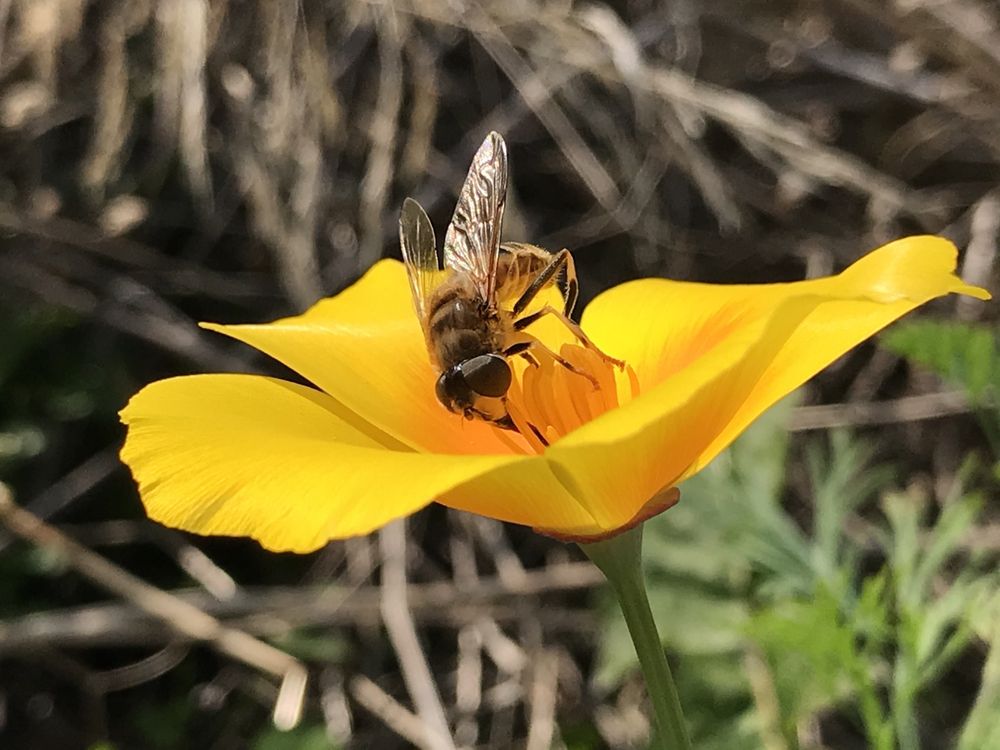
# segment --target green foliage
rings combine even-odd
[[[300,659],[318,663],[341,663],[349,652],[347,645],[341,637],[334,632],[308,632],[301,630],[294,630],[272,640],[275,646]]]
[[[997,577],[986,560],[970,559],[961,544],[981,509],[981,498],[965,489],[974,473],[970,462],[936,514],[920,489],[892,493],[893,471],[871,464],[871,448],[842,431],[801,447],[810,508],[787,505],[788,434],[782,425],[791,403],[784,403],[760,420],[723,456],[683,486],[680,505],[647,524],[644,557],[650,600],[662,634],[675,659],[678,682],[698,748],[797,748],[799,728],[814,717],[835,712],[854,724],[869,748],[914,750],[919,746],[921,705],[972,638],[995,625],[975,626],[976,605],[996,591]],[[963,749],[986,747],[983,738],[997,736],[996,706],[1000,698],[999,659],[991,656],[981,696],[963,736]],[[597,676],[609,686],[636,663],[624,627],[610,607]]]
[[[791,585],[807,562],[795,524],[781,512],[778,503],[783,482],[788,437],[782,428],[783,408],[771,411],[744,435],[737,450],[730,450],[682,487],[682,501],[667,513],[645,525],[644,558],[650,604],[664,640],[681,655],[675,672],[696,746],[707,748],[756,748],[750,687],[743,675],[742,656],[752,610],[746,594],[759,570],[784,570]],[[596,680],[606,685],[614,683],[635,664],[635,655],[623,623],[609,602],[609,620],[600,649]]]
[[[882,336],[882,341],[891,350],[933,371],[952,384],[962,387],[974,404],[981,405],[996,394],[1000,378],[1000,350],[994,330],[990,327],[958,322],[918,319],[895,326]]]
[[[895,326],[880,339],[891,350],[918,365],[929,369],[954,386],[962,389],[972,406],[976,408],[984,432],[990,441],[995,455],[1000,453],[1000,348],[995,328],[983,325],[920,319]]]
[[[783,719],[781,730],[787,736],[794,736],[796,721],[853,695],[857,681],[867,681],[867,663],[856,647],[855,632],[841,610],[841,602],[831,592],[821,590],[813,600],[791,599],[768,606],[755,616],[748,632],[761,647],[771,671],[774,688]],[[871,686],[865,684],[865,693],[871,693]]]
[[[887,542],[890,568],[893,576],[896,617],[897,650],[891,701],[900,747],[915,748],[919,745],[914,702],[920,690],[935,680],[943,670],[967,644],[972,633],[970,625],[971,604],[991,581],[969,567],[953,578],[944,594],[935,595],[934,582],[947,576],[946,564],[956,552],[961,537],[972,525],[980,505],[977,498],[952,497],[921,544],[921,522],[926,512],[924,498],[911,493],[886,496],[883,505],[892,532]]]
[[[564,722],[560,724],[560,735],[566,750],[593,750],[602,746],[601,736],[592,722],[586,721],[584,722]]]
[[[976,750],[989,747],[1000,747],[1000,574],[993,574],[993,585],[983,592],[973,606],[972,626],[978,635],[992,646],[982,674],[982,688],[959,739],[958,750]]]
[[[914,643],[913,653],[919,664],[903,664],[908,669],[919,668],[921,655],[925,672],[933,672],[941,666],[926,657],[936,649],[943,656],[960,648],[969,636],[969,626],[991,649],[982,676],[982,688],[958,741],[959,750],[1000,746],[1000,578],[995,571],[991,578],[962,574],[931,611],[921,611],[920,602],[936,572],[954,548],[956,537],[971,524],[972,502],[949,504],[938,522],[933,547],[917,551],[921,508],[900,498],[889,498],[885,508],[896,535],[894,554],[900,590],[901,616]],[[995,458],[1000,449],[1000,349],[995,328],[965,323],[919,320],[898,325],[881,338],[888,348],[961,388],[978,413],[983,430],[992,443]],[[953,632],[948,632],[948,624],[964,609],[968,618]],[[1000,463],[994,464],[994,477],[1000,480]],[[911,726],[902,728],[912,734],[912,717],[903,717]]]
[[[46,452],[59,443],[60,428],[71,425],[77,427],[96,414],[111,416],[121,405],[120,387],[115,383],[118,373],[106,353],[88,347],[81,333],[82,322],[73,316],[44,306],[13,309],[0,304],[0,330],[2,337],[0,354],[0,479],[10,482],[18,469],[33,461],[44,461]]]
[[[168,701],[140,707],[132,715],[131,720],[151,750],[166,750],[183,746],[188,736],[188,730],[193,718],[194,708],[190,700],[185,696],[179,696]]]
[[[251,750],[335,750],[337,746],[328,739],[324,727],[319,724],[306,724],[289,731],[281,731],[270,727],[259,735],[252,744]]]

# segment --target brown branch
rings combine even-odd
[[[432,750],[451,750],[455,748],[434,679],[420,645],[408,603],[406,572],[406,533],[405,518],[389,524],[378,533],[383,562],[380,610],[390,641],[399,661],[405,683],[423,725],[424,746]]]
[[[307,679],[306,667],[295,658],[244,632],[227,626],[186,601],[146,583],[132,574],[74,541],[53,527],[15,505],[8,489],[0,483],[0,519],[14,534],[65,559],[71,567],[100,586],[130,602],[135,608],[155,617],[182,636],[207,643],[224,654],[281,679],[281,685],[274,709],[274,723],[281,728],[290,728],[299,723]]]
[[[200,588],[170,592],[174,597],[244,631],[267,637],[283,635],[292,629],[315,626],[324,627],[379,622],[381,592],[377,586],[325,585],[282,587],[241,587],[235,597],[221,601]],[[500,577],[482,578],[474,589],[457,586],[450,581],[408,585],[407,592],[411,613],[422,622],[457,627],[472,625],[480,632],[485,615],[497,621],[513,621],[522,615],[522,597],[593,588],[604,585],[604,578],[589,562],[554,564],[544,569],[525,571],[523,578],[511,586]],[[0,653],[18,651],[46,643],[57,643],[66,647],[105,645],[162,644],[178,637],[164,629],[158,620],[129,603],[89,605],[37,613],[0,622]],[[592,613],[552,606],[537,611],[537,617],[547,631],[588,632],[594,625]]]
[[[433,750],[434,745],[428,742],[425,723],[419,717],[408,710],[375,683],[365,676],[359,675],[351,679],[349,686],[350,693],[355,700],[380,719],[386,726],[420,750]]]
[[[794,410],[788,428],[793,431],[801,431],[852,426],[865,426],[935,419],[970,412],[971,408],[962,392],[951,391],[903,397],[897,399],[877,402],[848,403],[798,407]]]

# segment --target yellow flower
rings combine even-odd
[[[793,283],[758,285],[715,285],[648,279],[623,284],[598,296],[583,313],[582,327],[601,349],[628,364],[621,370],[546,329],[537,332],[601,384],[560,367],[517,365],[509,406],[520,433],[453,415],[436,401],[433,373],[401,263],[382,260],[351,288],[298,316],[260,325],[205,325],[267,353],[310,381],[315,388],[255,375],[213,374],[180,377],[153,383],[135,395],[120,415],[129,429],[121,457],[131,469],[150,517],[165,524],[204,534],[251,536],[271,550],[311,551],[330,540],[368,533],[431,502],[535,528],[551,535],[583,541],[604,538],[629,527],[677,501],[676,486],[703,468],[762,412],[854,346],[919,305],[950,292],[988,299],[990,294],[955,277],[955,246],[939,237],[921,236],[899,240],[870,253],[837,276]]]

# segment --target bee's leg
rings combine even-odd
[[[545,315],[553,315],[559,319],[585,347],[596,353],[605,361],[623,370],[625,363],[606,354],[592,342],[579,325],[562,312],[549,305],[547,305],[540,310],[516,321],[514,325],[514,330],[521,331]]]
[[[538,360],[527,350],[531,348],[531,343],[524,341],[520,341],[512,345],[503,351],[503,354],[508,357],[516,355],[520,355],[534,367],[540,366]]]
[[[568,250],[564,249],[555,255],[564,255],[565,273],[565,292],[563,312],[567,318],[571,318],[578,298],[579,289],[575,266],[575,262],[572,256]]]
[[[519,340],[507,348],[503,353],[508,356],[513,348],[513,354],[525,354],[529,352],[537,352],[549,357],[568,370],[587,379],[596,389],[600,389],[600,383],[593,375],[581,369],[552,350],[536,337],[521,331]]]
[[[539,361],[531,353],[527,352],[522,352],[521,355],[531,366],[536,368],[540,366]]]
[[[491,420],[492,424],[503,429],[517,432],[518,430],[509,413],[505,413],[502,418]]]
[[[563,249],[553,255],[551,260],[539,273],[514,304],[512,312],[515,317],[521,314],[542,289],[548,285],[559,272],[565,268],[566,280],[564,313],[567,317],[571,315],[576,303],[578,295],[578,286],[574,261],[568,250]]]

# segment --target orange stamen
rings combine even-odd
[[[633,369],[627,365],[623,370],[608,362],[595,351],[573,344],[563,344],[559,354],[588,377],[572,371],[550,357],[540,356],[538,365],[529,365],[520,369],[507,395],[507,408],[517,430],[531,452],[542,453],[546,447],[539,435],[550,445],[581,426],[638,395],[639,384]],[[595,389],[591,378],[600,386]]]

